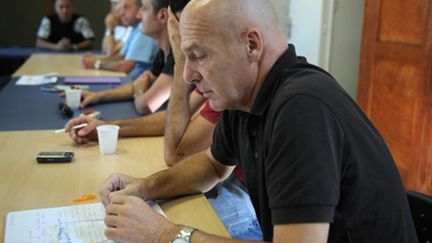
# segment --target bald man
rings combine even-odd
[[[108,178],[101,190],[101,196],[106,207],[106,235],[111,239],[128,242],[229,242],[234,240],[220,238],[186,226],[176,225],[154,213],[143,200],[159,199],[204,192],[229,176],[236,164],[240,167],[246,178],[246,184],[263,231],[264,241],[283,242],[417,242],[416,236],[403,187],[394,162],[384,142],[372,124],[354,102],[329,74],[297,57],[294,46],[289,45],[278,25],[273,9],[266,0],[194,0],[185,8],[180,23],[181,45],[186,56],[184,78],[189,83],[195,83],[215,110],[225,110],[214,132],[211,149],[186,159],[169,169],[142,179],[116,174]]]

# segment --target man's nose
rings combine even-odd
[[[193,73],[195,73],[195,71],[192,64],[188,61],[188,58],[186,58],[184,68],[183,77],[184,81],[188,84],[193,84],[191,83],[197,82],[196,77],[193,76],[197,76]]]

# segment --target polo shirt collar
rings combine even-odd
[[[271,102],[271,98],[274,94],[278,88],[280,81],[281,81],[279,76],[284,69],[289,68],[293,66],[299,62],[296,54],[294,45],[289,44],[287,49],[282,55],[275,63],[270,70],[265,79],[256,98],[253,106],[249,114],[258,115],[262,115],[266,108]]]

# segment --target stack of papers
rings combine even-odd
[[[16,83],[16,85],[25,85],[30,86],[41,85],[45,84],[56,83],[58,79],[57,74],[58,73],[46,73],[48,74],[36,75],[24,75],[20,77]]]
[[[74,206],[41,209],[12,212],[8,213],[6,221],[5,238],[5,243],[30,242],[57,242],[61,243],[78,242],[114,242],[107,239],[104,233],[106,226],[104,222],[105,212],[104,206],[100,203],[93,203]],[[167,217],[156,202],[149,202],[153,209],[164,217]]]

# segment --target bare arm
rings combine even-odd
[[[93,47],[93,42],[90,40],[85,40],[81,42],[76,44],[72,45],[73,46],[73,50],[78,51],[76,50],[81,50],[92,49]]]
[[[125,137],[148,136],[164,136],[164,127],[163,122],[165,118],[165,112],[159,112],[150,115],[133,119],[121,120],[106,122],[99,120],[93,119],[86,117],[80,117],[72,119],[65,125],[65,130],[74,142],[78,144],[84,144],[98,139],[97,134],[96,127],[105,124],[109,124],[118,125],[120,128],[119,132],[119,136]],[[72,129],[73,126],[82,124],[87,123],[88,125],[81,129]]]
[[[213,131],[214,125],[204,119],[200,116],[196,116],[191,122],[193,116],[204,103],[205,99],[196,93],[190,95],[189,90],[189,86],[183,81],[183,72],[185,60],[185,56],[180,50],[180,35],[178,29],[178,21],[170,11],[169,16],[168,27],[169,37],[174,57],[176,61],[174,69],[174,80],[169,105],[167,110],[167,114],[165,126],[164,151],[165,162],[170,166],[187,156],[197,153],[209,147],[210,143],[209,136]]]
[[[82,94],[83,100],[80,106],[83,108],[90,104],[94,104],[98,103],[107,102],[127,100],[132,100],[134,96],[137,92],[137,89],[142,90],[147,90],[149,85],[153,81],[154,77],[150,72],[147,71],[140,75],[137,79],[130,83],[122,85],[116,88],[101,91],[97,92],[83,92]]]
[[[121,41],[116,41],[114,37],[114,31],[116,27],[120,22],[120,18],[113,13],[108,13],[105,19],[105,23],[106,33],[104,36],[102,43],[102,50],[109,56],[111,56],[119,52],[123,44]]]
[[[125,58],[121,55],[120,51],[119,53],[109,56],[102,57],[100,58],[90,53],[85,54],[82,59],[82,64],[84,68],[89,69],[94,69],[95,67],[95,63],[99,61],[102,62],[106,63],[111,62],[115,62],[123,60]]]
[[[123,56],[119,53],[114,55],[101,58],[97,58],[97,57],[91,54],[87,54],[83,56],[82,63],[83,67],[89,69],[94,69],[95,67],[95,63],[99,61],[99,68],[101,69],[114,71],[128,73],[133,69],[135,65],[135,61],[129,60],[125,60]]]
[[[52,43],[48,41],[44,40],[40,38],[37,38],[36,43],[36,47],[39,48],[43,49],[58,50],[57,48],[57,44],[56,43]]]
[[[177,148],[181,141],[183,137],[187,127],[191,120],[192,115],[189,106],[189,102],[190,96],[189,92],[188,87],[181,76],[182,72],[178,62],[176,64],[174,70],[174,81],[173,85],[172,92],[168,106],[165,124],[165,129],[166,131],[164,139],[164,154],[165,162],[170,166],[176,163],[177,161],[175,157],[178,153]]]
[[[109,102],[127,100],[131,100],[133,97],[134,88],[132,83],[128,83],[120,86],[116,88],[106,90],[95,92],[82,92],[82,97],[83,99],[80,105],[81,108],[85,107],[91,104],[96,104],[98,103]]]
[[[327,242],[329,226],[329,223],[310,223],[308,224],[296,224],[278,225],[274,226],[273,238],[273,242],[277,243],[281,242],[298,243],[323,243]],[[191,242],[212,242],[216,243],[223,242],[252,242],[254,241],[236,240],[228,239],[207,234],[201,231],[197,231],[192,234]]]
[[[170,168],[154,174],[146,178],[141,179],[137,179],[127,176],[119,174],[114,174],[108,178],[102,187],[100,193],[102,201],[106,205],[111,201],[111,197],[115,195],[130,195],[137,196],[145,200],[156,199],[164,199],[178,196],[195,194],[208,191],[212,188],[219,182],[224,180],[231,174],[235,167],[223,165],[215,160],[211,154],[210,150],[206,150],[189,157]]]
[[[117,241],[126,242],[171,242],[174,238],[184,226],[173,224],[155,212],[149,205],[139,198],[132,196],[116,195],[110,204],[106,206],[106,213],[105,222],[107,226],[105,233],[108,238]],[[327,241],[329,228],[329,223],[306,223],[304,224],[276,225],[273,229],[273,242],[306,243],[323,243]],[[208,234],[197,229],[191,236],[190,242],[196,243],[201,242],[213,242],[217,243],[228,242],[238,243],[247,242],[257,242],[255,241],[237,240],[225,238]]]
[[[164,152],[165,161],[169,167],[186,157],[204,150],[211,145],[211,138],[215,125],[208,121],[200,115],[193,116],[202,106],[206,100],[203,97],[195,92],[190,95],[187,90],[185,91],[176,88],[177,81],[175,81],[167,112],[167,115],[165,123]],[[186,86],[183,82],[181,86]]]
[[[104,36],[102,43],[102,49],[104,53],[109,56],[112,56],[119,53],[123,45],[124,44],[120,41],[117,41],[115,40],[113,35],[112,34]]]
[[[135,105],[136,109],[140,114],[144,115],[153,113],[163,105],[167,101],[170,96],[172,83],[172,76],[161,73],[156,79],[153,83],[149,89],[135,97]]]
[[[152,136],[164,136],[164,127],[165,111],[162,111],[145,116],[133,119],[122,120],[112,121],[107,123],[114,124],[120,126],[119,136],[124,137]]]
[[[62,51],[69,51],[73,50],[72,45],[69,38],[63,38],[57,43],[53,43],[43,39],[39,38],[38,37],[36,44],[37,47],[39,48],[55,50]]]
[[[188,158],[168,169],[157,173],[144,179],[137,179],[130,177],[119,175],[113,175],[107,180],[101,190],[101,198],[106,206],[107,216],[105,220],[109,228],[107,234],[109,238],[120,240],[128,238],[142,237],[150,239],[149,237],[154,237],[161,242],[167,242],[173,239],[176,234],[183,226],[173,224],[165,220],[159,215],[146,208],[143,201],[136,200],[135,195],[145,200],[150,199],[161,199],[207,191],[211,188],[218,182],[226,178],[232,171],[234,167],[221,164],[214,159],[210,151],[205,151]],[[274,226],[273,242],[281,242],[308,243],[312,242],[323,243],[327,241],[329,228],[329,223],[318,223],[290,224]],[[247,241],[237,241],[207,234],[201,231],[197,231],[192,234],[191,242],[249,242]],[[144,231],[156,222],[160,222],[156,230]],[[136,228],[136,231],[123,232],[122,227],[126,229]],[[120,191],[112,192],[113,188],[120,188]],[[126,212],[133,212],[132,214],[121,215]],[[142,231],[139,227],[143,227]]]
[[[110,60],[104,59],[106,60],[101,60],[100,67],[100,69],[115,71],[121,72],[128,73],[133,69],[136,62],[131,60]]]
[[[205,99],[196,93],[190,95],[189,91],[189,87],[183,80],[184,56],[177,51],[175,52],[176,62],[174,69],[174,81],[171,94],[170,101],[168,105],[165,127],[164,150],[165,163],[169,166],[173,165],[183,158],[190,155],[201,151],[209,147],[211,145],[205,141],[209,131],[213,131],[213,126],[207,122],[200,116],[191,121],[193,114],[202,106],[205,101]],[[175,42],[173,35],[172,37],[174,31],[170,27],[170,38],[171,42]],[[173,48],[175,51],[177,48]]]

